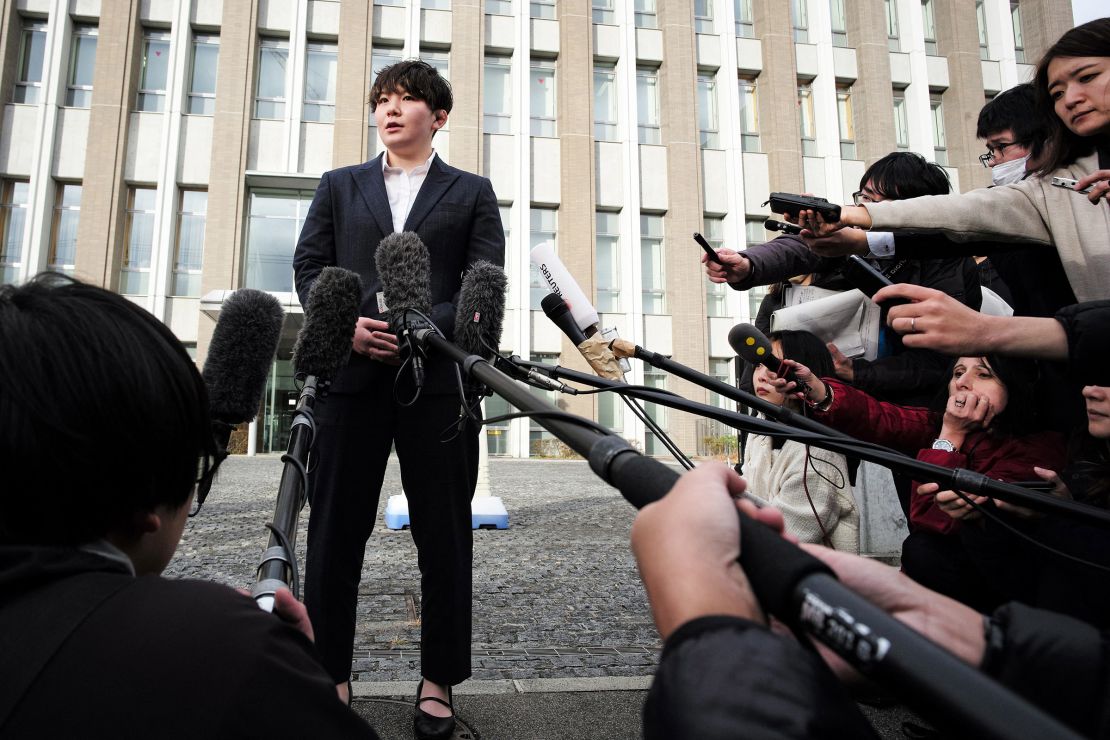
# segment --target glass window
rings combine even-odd
[[[555,0],[531,0],[530,5],[530,17],[541,19],[556,19],[556,13]]]
[[[207,190],[182,190],[180,194],[180,204],[178,212],[178,225],[171,292],[172,296],[200,297],[201,275],[206,220]]]
[[[641,243],[641,264],[642,310],[645,314],[666,314],[665,269],[665,256],[663,238],[663,217],[655,215],[640,215]]]
[[[938,48],[936,38],[936,28],[933,4],[932,0],[922,0],[921,6],[924,38],[926,54],[935,57],[938,53]]]
[[[909,150],[908,118],[906,101],[904,95],[896,94],[893,98],[893,103],[894,121],[896,145],[899,150]]]
[[[77,24],[74,26],[66,100],[66,106],[80,108],[89,108],[91,104],[98,31],[97,26]]]
[[[487,55],[484,64],[484,87],[483,102],[484,106],[483,129],[485,133],[496,134],[511,134],[512,83],[511,78],[511,57]]]
[[[742,151],[749,152],[761,152],[760,143],[758,104],[756,82],[755,78],[748,78],[740,77],[738,84],[741,139]]]
[[[334,122],[335,108],[335,93],[337,62],[337,43],[311,42],[307,44],[303,113],[303,120],[330,123]]]
[[[48,260],[48,269],[72,274],[75,266],[77,235],[79,221],[82,190],[81,184],[57,182],[55,190],[55,204],[53,216],[50,252]]]
[[[706,311],[708,317],[723,317],[728,316],[728,302],[727,295],[730,290],[726,283],[714,283],[706,279]],[[715,250],[724,247],[724,219],[706,216],[703,220],[703,235],[707,241]]]
[[[989,48],[987,30],[987,25],[985,13],[984,0],[976,0],[976,15],[980,53],[980,57],[983,61],[989,59]]]
[[[831,25],[832,37],[832,45],[839,47],[848,47],[848,42],[846,25],[845,4],[845,0],[830,0]]]
[[[614,5],[615,0],[592,0],[592,18],[594,23],[614,25],[616,22],[615,10]]]
[[[745,221],[745,245],[748,247],[765,243],[767,240],[767,233],[764,227],[765,218],[760,217],[748,218]],[[777,232],[774,236],[778,236]]]
[[[897,11],[897,0],[885,0],[885,8],[888,38],[888,46],[890,51],[900,52],[901,50]]]
[[[149,274],[153,249],[156,189],[144,187],[130,187],[128,195],[127,226],[127,242],[120,273],[120,282],[119,293],[127,295],[147,295],[149,291]]]
[[[639,68],[637,72],[637,109],[639,144],[661,144],[660,125],[660,107],[658,78],[655,69]]]
[[[451,10],[451,0],[420,0],[420,8],[424,9],[441,10]]]
[[[667,386],[667,376],[666,372],[645,364],[644,369],[644,385],[653,388],[665,390]],[[644,409],[648,417],[657,424],[660,429],[666,431],[668,413],[666,407],[653,403],[644,403]],[[667,449],[654,432],[647,430],[645,437],[645,452],[649,455],[657,456],[670,454]]]
[[[563,445],[557,438],[545,429],[534,419],[529,420],[530,437],[529,454],[534,457],[557,457]],[[557,354],[532,352],[531,357],[532,361],[553,365],[558,363],[559,355]],[[556,392],[529,387],[531,393],[553,405],[557,403]]]
[[[732,384],[732,377],[731,372],[733,364],[732,360],[725,358],[716,358],[710,357],[708,361],[708,374],[721,383]],[[733,410],[737,407],[735,402],[715,392],[710,392],[709,397],[709,404],[727,410]]]
[[[595,65],[593,73],[594,91],[594,139],[601,141],[618,141],[618,120],[616,83],[614,66],[608,65]]]
[[[485,4],[484,9],[487,14],[502,15],[513,15],[512,0],[485,0]]]
[[[813,98],[811,85],[803,84],[798,86],[798,102],[800,119],[801,147],[803,156],[818,156],[817,147]]]
[[[215,111],[216,80],[219,51],[219,37],[215,35],[198,34],[193,37],[192,48],[192,63],[186,112],[193,115],[213,115]]]
[[[938,164],[946,166],[948,162],[943,107],[942,101],[938,98],[933,98],[930,103],[933,132],[935,161]]]
[[[488,455],[504,456],[509,454],[509,439],[510,421],[500,421],[492,424],[487,423],[485,426]],[[494,394],[483,399],[483,418],[488,419],[506,415],[514,411],[510,404],[498,395]]]
[[[406,0],[374,0],[373,4],[380,6],[407,7]]]
[[[556,137],[556,95],[555,62],[547,60],[532,60],[531,64],[530,85],[530,101],[531,135],[542,137]]]
[[[137,111],[160,112],[164,111],[168,72],[170,36],[167,32],[149,30],[144,32],[142,64],[136,108]]]
[[[616,393],[612,392],[599,394],[598,399],[598,422],[603,426],[611,430],[619,430],[623,428],[623,405]]]
[[[809,43],[808,18],[808,0],[791,0],[791,14],[793,29],[794,41],[797,43]]]
[[[0,183],[0,285],[14,282],[22,263],[23,241],[29,193],[29,182],[3,179]]]
[[[1025,63],[1026,61],[1024,50],[1023,33],[1020,6],[1018,2],[1010,2],[1011,17],[1015,49],[1015,61],[1019,63]]]
[[[699,131],[699,143],[702,148],[716,149],[720,148],[718,105],[716,89],[716,81],[714,75],[699,75],[697,79],[697,107]]]
[[[260,40],[255,111],[255,118],[277,120],[284,118],[286,95],[286,74],[289,46],[287,40],[264,38]]]
[[[313,191],[260,190],[251,191],[249,198],[249,220],[248,225],[246,287],[275,292],[293,292],[292,258],[304,220],[313,196]]]
[[[608,212],[596,212],[596,307],[599,312],[612,313],[621,311],[620,229],[619,214]]]
[[[713,0],[694,0],[694,18],[695,32],[700,33],[714,33],[714,15]]]
[[[450,80],[449,59],[449,53],[441,51],[422,50],[420,54],[420,59],[426,62],[436,69],[440,76],[449,81]]]
[[[530,231],[529,252],[534,248],[542,244],[548,244],[557,250],[557,210],[548,208],[532,208],[530,212]],[[535,310],[542,310],[541,301],[550,291],[546,281],[542,278],[536,265],[530,261],[530,309]]]
[[[840,155],[842,159],[857,159],[854,126],[854,120],[850,88],[837,88],[837,107],[840,138]]]
[[[39,102],[42,82],[47,26],[45,22],[40,21],[24,20],[22,25],[21,42],[18,73],[13,96],[13,103],[34,104]]]
[[[634,12],[635,26],[638,28],[646,28],[653,29],[658,28],[658,22],[656,6],[656,0],[634,0]]]
[[[734,0],[735,26],[735,36],[743,38],[755,38],[754,17],[752,5],[752,0]]]

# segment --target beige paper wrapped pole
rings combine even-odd
[[[610,348],[609,342],[598,333],[588,338],[578,345],[578,349],[597,375],[604,378],[624,382],[624,376],[616,357]]]

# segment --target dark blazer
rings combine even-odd
[[[375,296],[383,289],[375,264],[375,253],[380,240],[394,231],[382,169],[382,154],[368,162],[326,172],[321,178],[300,235],[293,259],[296,289],[304,306],[311,286],[322,269],[333,264],[359,273],[363,283],[361,316],[384,320]],[[489,179],[445,165],[436,155],[406,221],[404,229],[417,233],[429,250],[432,308],[430,317],[447,337],[451,338],[463,272],[479,259],[504,266],[504,231],[492,185]],[[391,383],[397,369],[353,352],[347,367],[334,382],[332,392],[352,392],[380,379]],[[448,362],[428,362],[425,392],[454,392],[454,371]]]

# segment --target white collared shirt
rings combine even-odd
[[[403,168],[389,166],[389,154],[387,150],[382,158],[383,178],[393,221],[394,232],[402,232],[409,213],[429,170],[436,153],[434,149],[424,164],[417,166],[407,173]]]

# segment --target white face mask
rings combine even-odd
[[[1012,160],[993,166],[991,169],[992,180],[994,185],[999,186],[1019,182],[1024,178],[1026,171],[1026,164],[1028,160],[1028,156]]]

